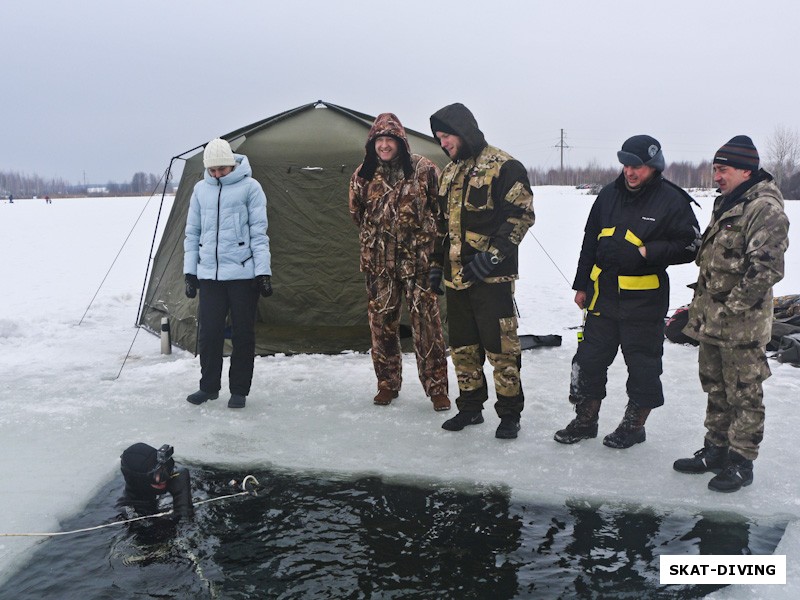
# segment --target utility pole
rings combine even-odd
[[[563,127],[560,131],[560,142],[555,146],[560,148],[560,174],[561,180],[560,182],[563,186],[564,182],[564,149],[570,147],[565,144],[564,138],[565,138],[564,130]]]

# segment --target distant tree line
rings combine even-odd
[[[166,184],[172,192],[172,181],[165,182],[155,175],[137,171],[129,182],[121,183],[109,182],[105,184],[70,184],[62,179],[55,178],[46,180],[36,175],[30,176],[14,172],[0,171],[0,196],[5,197],[11,194],[16,197],[81,195],[103,195],[112,196],[162,194]],[[761,153],[762,166],[773,175],[785,198],[790,199],[800,199],[800,132],[781,125],[776,128]],[[529,168],[528,173],[532,185],[562,185],[579,186],[595,189],[612,181],[619,175],[621,167],[602,167],[594,161],[584,167],[566,167],[562,169]],[[683,188],[714,188],[711,162],[705,160],[699,164],[681,161],[668,163],[664,173],[667,178]]]
[[[601,186],[614,180],[620,173],[622,167],[602,167],[593,162],[587,167],[565,167],[563,171],[553,168],[546,170],[535,168],[528,168],[529,179],[532,185]],[[706,160],[697,165],[687,162],[670,162],[664,172],[666,178],[684,188],[714,188],[711,163]]]
[[[136,172],[130,181],[122,183],[110,182],[103,184],[72,184],[60,178],[45,179],[35,175],[28,175],[15,172],[0,171],[0,196],[5,197],[9,195],[19,198],[41,197],[48,196],[54,197],[65,196],[86,196],[90,195],[109,196],[140,195],[159,194],[163,193],[165,184],[169,186],[168,191],[172,191],[172,181],[164,182],[159,176],[142,172]]]
[[[784,126],[777,126],[761,153],[761,166],[773,175],[785,198],[790,199],[800,199],[800,132]],[[578,186],[595,189],[612,181],[620,174],[621,167],[601,167],[595,161],[584,167],[566,167],[562,170],[554,168],[547,169],[529,168],[528,173],[532,185],[561,185]],[[699,164],[687,162],[669,162],[664,172],[665,177],[683,188],[714,188],[712,166],[711,161],[704,161]]]

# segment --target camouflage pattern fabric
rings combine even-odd
[[[458,289],[463,289],[472,284],[461,279],[464,259],[480,252],[490,252],[504,258],[498,268],[484,280],[490,283],[513,281],[518,278],[517,267],[517,249],[522,239],[535,220],[533,209],[533,196],[527,181],[515,181],[503,197],[495,197],[494,185],[504,164],[515,160],[509,154],[492,146],[486,146],[477,158],[471,158],[448,164],[443,173],[439,183],[440,206],[438,227],[442,245],[448,249],[444,276],[446,285]]]
[[[763,439],[765,415],[762,384],[771,374],[763,349],[759,348],[746,349],[728,348],[701,342],[699,349],[699,370],[702,389],[709,394],[705,422],[707,441],[716,446],[729,447],[748,460],[755,460],[758,455],[759,445]]]
[[[775,319],[788,320],[793,320],[793,317],[800,317],[800,294],[794,294],[775,297],[773,302],[774,308],[773,312]]]
[[[711,222],[705,232],[696,261],[700,268],[694,295],[689,311],[689,322],[682,332],[700,342],[699,369],[701,384],[708,397],[706,417],[707,439],[715,445],[729,446],[748,460],[756,459],[764,428],[764,412],[762,382],[770,376],[764,348],[771,338],[773,315],[772,286],[784,277],[784,254],[788,246],[788,220],[784,212],[782,195],[768,173],[760,171],[755,182],[736,203],[723,211],[725,196],[717,198]]]
[[[436,222],[438,179],[439,171],[435,164],[422,156],[411,154],[399,157],[390,164],[377,161],[371,179],[361,178],[363,164],[356,170],[351,178],[349,190],[349,206],[351,217],[359,229],[361,251],[360,268],[363,273],[379,274],[402,279],[429,272],[429,262],[436,240]],[[403,143],[400,149],[407,150],[407,141],[404,130],[397,127],[399,122],[388,113],[378,117],[371,131],[367,147],[374,146],[374,138],[383,135],[394,137]],[[406,168],[411,172],[406,176],[403,158],[407,158]]]
[[[460,411],[480,411],[489,395],[483,367],[486,358],[493,369],[493,377],[497,399],[495,407],[498,416],[519,416],[524,406],[524,397],[520,379],[521,357],[521,347],[517,331],[517,320],[513,313],[513,282],[492,284],[481,283],[464,290],[446,289],[450,330],[451,356],[458,381],[459,395],[456,402]],[[486,308],[479,312],[473,310],[474,305]]]
[[[770,341],[773,315],[773,301],[772,286],[784,277],[784,254],[788,246],[788,220],[784,212],[782,195],[771,178],[758,183],[746,192],[745,201],[738,203],[711,221],[703,236],[702,244],[696,260],[699,267],[699,273],[694,295],[689,311],[689,322],[682,332],[698,341],[729,348],[763,348]],[[715,201],[715,214],[725,197],[721,196]]]
[[[352,219],[359,228],[361,253],[360,270],[365,273],[368,298],[368,315],[372,337],[372,356],[379,389],[400,390],[402,357],[399,339],[399,322],[401,302],[405,296],[409,312],[420,380],[428,396],[448,393],[446,355],[438,299],[429,286],[430,257],[436,242],[436,219],[439,169],[428,159],[411,153],[404,127],[393,113],[383,113],[377,117],[368,135],[365,160],[352,175],[349,190],[349,208]],[[374,149],[376,137],[393,136],[399,143],[399,155],[389,163],[378,160]]]
[[[441,324],[438,297],[429,288],[426,275],[420,275],[412,279],[398,279],[368,273],[366,277],[368,298],[368,313],[372,339],[372,359],[378,382],[378,389],[400,390],[402,382],[402,357],[398,332],[402,297],[405,297],[409,312],[419,378],[427,396],[448,393],[448,379],[445,346]]]
[[[442,267],[447,301],[451,353],[459,384],[459,396],[456,403],[460,411],[481,411],[488,394],[482,365],[487,356],[493,368],[497,400],[495,407],[498,416],[519,417],[524,405],[524,397],[520,380],[521,355],[514,301],[514,282],[518,277],[518,248],[525,234],[534,223],[533,196],[525,167],[509,154],[487,143],[471,112],[459,102],[443,108],[431,117],[431,130],[454,134],[461,138],[461,150],[445,168],[439,181],[437,222],[437,243],[431,263]],[[482,252],[489,252],[501,260],[483,280],[464,282],[462,267]]]

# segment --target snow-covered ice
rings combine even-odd
[[[566,187],[535,187],[536,224],[523,242],[517,295],[522,333],[563,335],[563,346],[525,351],[522,375],[527,404],[518,441],[495,440],[496,417],[489,402],[486,423],[457,433],[444,432],[439,424],[454,413],[434,413],[418,382],[413,354],[404,357],[405,384],[399,398],[386,408],[372,405],[375,383],[370,358],[362,354],[257,357],[253,387],[246,410],[234,411],[226,408],[226,396],[198,407],[184,401],[199,380],[199,360],[179,349],[164,357],[158,338],[134,327],[158,206],[158,198],[83,199],[23,200],[0,204],[0,523],[1,533],[58,531],[60,521],[77,512],[117,471],[120,452],[132,442],[172,443],[179,461],[228,466],[246,472],[263,466],[353,474],[378,473],[384,478],[407,482],[441,480],[450,485],[484,483],[508,485],[515,498],[555,504],[582,499],[693,513],[704,511],[733,512],[756,518],[787,517],[792,520],[775,554],[787,554],[787,586],[729,586],[714,596],[729,598],[800,598],[800,487],[797,483],[800,369],[770,361],[773,375],[765,384],[766,431],[752,486],[732,495],[708,491],[707,477],[680,475],[670,468],[674,459],[689,455],[702,445],[705,398],[697,379],[696,348],[665,344],[663,383],[668,400],[648,419],[648,442],[622,452],[601,446],[602,435],[614,429],[625,406],[625,367],[620,356],[609,373],[609,395],[601,411],[599,438],[571,446],[556,444],[551,436],[572,418],[567,392],[580,312],[573,304],[571,286],[585,219],[594,197]],[[800,293],[800,202],[786,202],[792,226],[785,279],[776,288],[776,294]],[[0,536],[0,581],[25,562],[38,538]],[[689,301],[696,266],[671,267],[672,309]],[[712,194],[699,192],[698,220],[703,228],[709,219]],[[451,365],[451,398],[458,394]],[[77,324],[104,279],[82,324]],[[274,283],[278,286],[283,275],[276,263]]]

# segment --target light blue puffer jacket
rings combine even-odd
[[[252,170],[245,155],[234,154],[237,166],[231,173],[219,179],[214,178],[205,169],[204,180],[196,184],[190,201],[185,232],[184,251],[184,274],[195,274],[200,280],[239,280],[252,279],[258,275],[271,275],[269,240],[267,233],[266,197],[260,184],[252,178]]]

